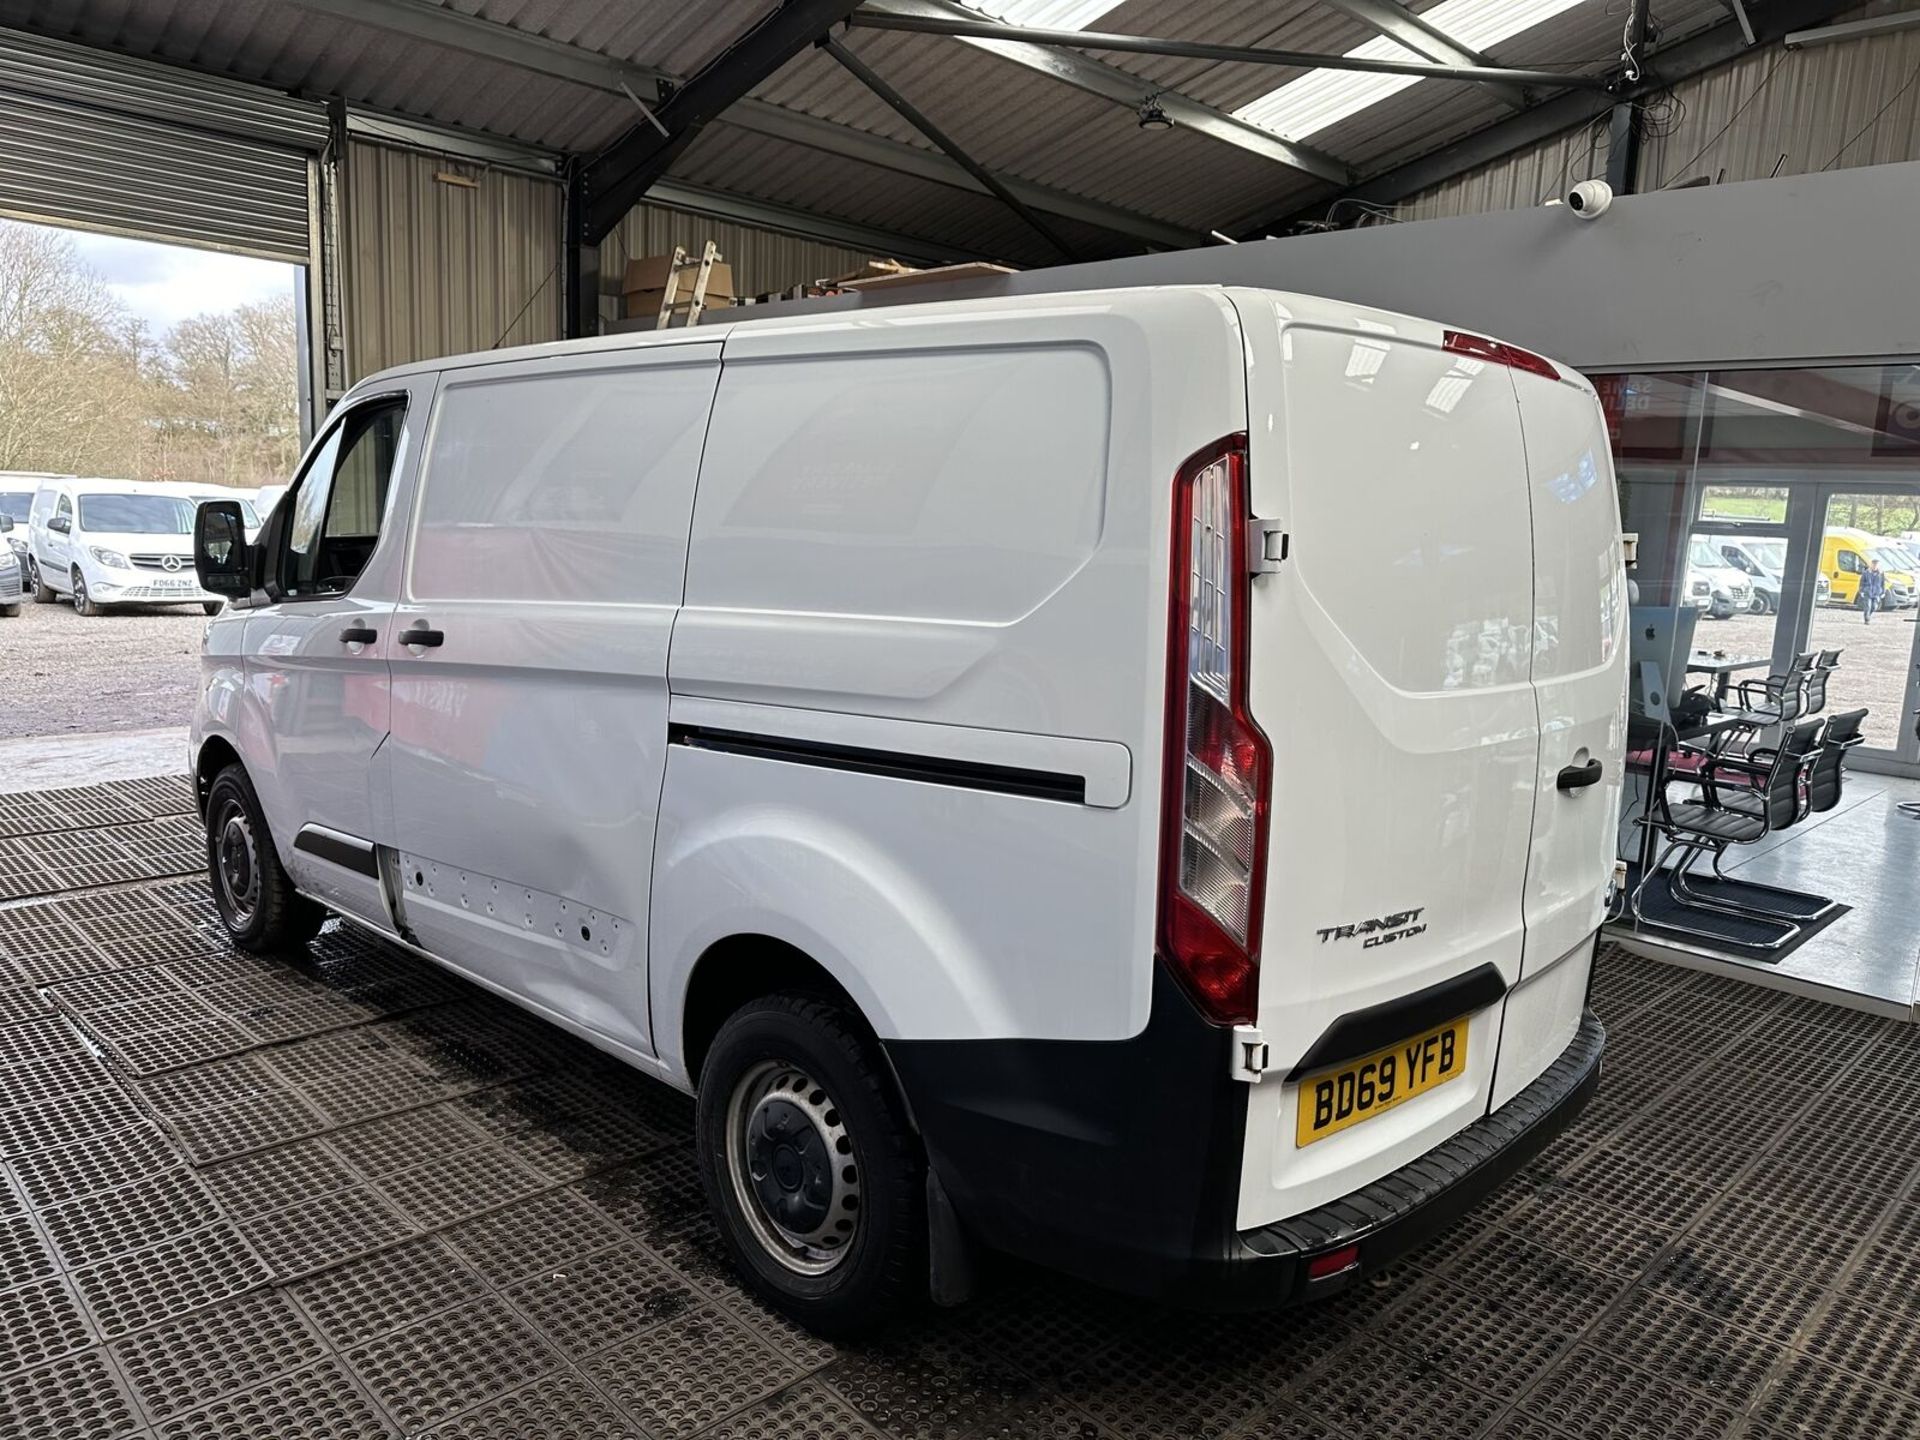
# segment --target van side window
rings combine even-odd
[[[349,590],[377,544],[404,413],[404,403],[395,401],[358,408],[333,431],[295,487],[286,541],[279,568],[281,590],[288,596],[338,595]]]
[[[581,603],[675,603],[680,597],[687,517],[719,367],[709,359],[552,373],[489,376],[484,369],[443,379],[422,474],[422,494],[413,537],[408,592],[412,599],[546,601]]]
[[[1842,571],[1848,573],[1858,573],[1863,569],[1855,552],[1843,550],[1838,553],[1837,560],[1838,568]]]
[[[54,514],[58,517],[71,517],[73,508],[69,497],[63,494],[59,497]]]

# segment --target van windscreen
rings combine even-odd
[[[82,494],[77,502],[81,530],[96,533],[122,533],[184,535],[192,533],[197,505],[184,497],[152,494]]]

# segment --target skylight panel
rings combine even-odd
[[[1302,140],[1419,82],[1418,77],[1324,69],[1317,69],[1270,92],[1235,111],[1236,117],[1289,140]],[[1420,17],[1465,47],[1484,51],[1565,11],[1581,0],[1445,0]],[[1427,59],[1386,37],[1376,37],[1345,53],[1350,58],[1415,61]],[[1028,3],[1060,4],[1063,0],[1024,0]]]
[[[974,8],[1007,23],[1039,29],[1082,30],[1117,7],[1120,0],[975,0]]]

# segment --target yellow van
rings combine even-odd
[[[1888,583],[1883,605],[1890,610],[1913,607],[1920,580],[1903,552],[1884,539],[1857,528],[1839,527],[1827,529],[1823,541],[1819,568],[1831,585],[1828,603],[1838,606],[1857,606],[1860,578],[1868,569],[1871,561],[1878,560]]]

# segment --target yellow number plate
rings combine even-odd
[[[1377,1115],[1465,1073],[1469,1020],[1462,1018],[1336,1069],[1302,1079],[1299,1092],[1296,1145],[1303,1147]]]

